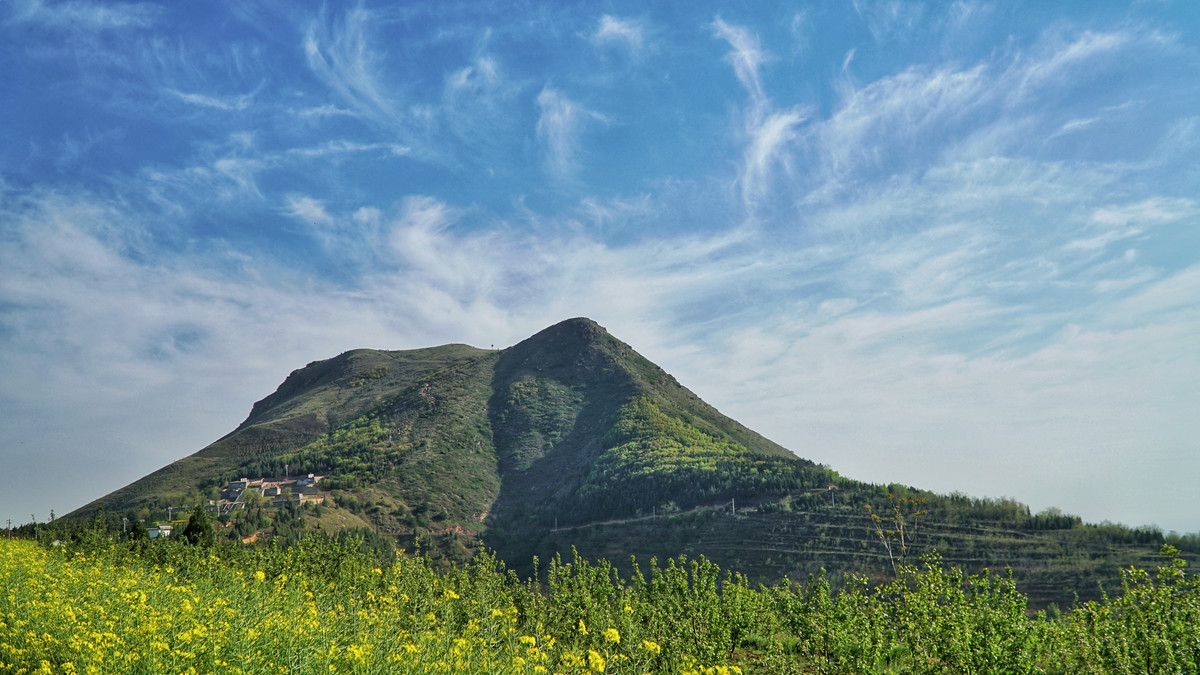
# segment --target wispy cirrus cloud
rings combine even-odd
[[[442,131],[443,143],[460,149],[455,160],[466,165],[494,167],[498,155],[514,152],[515,140],[528,133],[528,128],[522,128],[520,113],[524,98],[529,95],[528,84],[510,77],[500,59],[490,52],[485,38],[466,64],[451,70],[445,76],[440,100],[424,109],[428,117],[428,124]]]
[[[15,0],[10,20],[23,23],[34,23],[75,33],[128,28],[148,28],[154,24],[161,12],[160,8],[148,3],[106,3],[75,0],[47,4],[40,0]]]
[[[767,58],[757,37],[747,28],[730,24],[718,17],[713,22],[712,27],[716,36],[729,44],[732,50],[725,56],[734,70],[736,77],[751,97],[754,105],[765,104],[766,97],[761,84],[759,70]]]
[[[483,96],[496,89],[501,80],[499,64],[493,57],[485,54],[474,59],[472,63],[453,72],[446,78],[446,89],[450,98],[456,98],[464,94],[476,96]]]
[[[322,201],[305,195],[292,194],[286,196],[286,214],[318,225],[327,225],[334,220],[327,211]]]
[[[750,140],[746,150],[742,174],[740,178],[744,200],[749,205],[753,205],[762,198],[770,188],[774,169],[780,165],[790,173],[790,163],[785,152],[787,146],[798,138],[797,128],[809,118],[806,111],[794,109],[767,114],[764,119],[752,119],[747,130]]]
[[[981,64],[965,70],[946,68],[931,70],[911,68],[895,75],[885,77],[860,88],[844,86],[841,104],[828,118],[812,123],[807,140],[819,163],[812,174],[818,181],[808,198],[824,199],[853,185],[853,177],[861,172],[889,171],[896,165],[902,153],[906,162],[924,144],[931,149],[949,140],[946,135],[971,124],[967,121],[973,110],[978,112],[985,98],[992,95],[986,67]]]
[[[741,133],[745,139],[746,145],[738,180],[743,202],[751,212],[772,187],[776,169],[782,168],[786,173],[791,169],[786,147],[798,137],[797,128],[809,118],[809,112],[800,106],[778,111],[763,90],[759,70],[768,57],[756,36],[746,28],[729,24],[718,17],[712,24],[716,36],[730,44],[731,50],[725,57],[733,67],[736,76],[751,99],[743,113],[744,118]]]
[[[904,41],[912,37],[914,28],[926,18],[926,8],[923,3],[904,0],[853,0],[853,9],[865,23],[875,41],[881,43],[895,40]]]
[[[953,64],[914,66],[860,86],[843,78],[840,103],[827,117],[810,122],[793,161],[804,161],[818,168],[809,175],[817,180],[804,186],[806,203],[855,195],[857,187],[899,170],[920,173],[945,162],[957,163],[1024,153],[1034,139],[1047,140],[1084,130],[1109,116],[1118,115],[1124,102],[1102,107],[1101,115],[1060,121],[1045,100],[1052,89],[1055,100],[1071,89],[1073,79],[1120,53],[1159,48],[1162,38],[1156,34],[1119,31],[1104,33],[1084,32],[1075,35],[1049,34],[1032,47],[1013,56],[994,56],[970,65]]]
[[[258,178],[275,164],[270,157],[232,153],[180,168],[155,168],[144,171],[145,183],[135,182],[145,188],[151,196],[162,205],[177,208],[190,207],[198,200],[211,199],[229,202],[234,202],[248,199],[261,202],[266,198]]]
[[[192,105],[226,111],[241,111],[247,109],[253,100],[254,94],[249,94],[233,97],[220,97],[201,94],[184,92],[176,90],[169,90],[169,93],[177,97],[184,102]]]
[[[1096,209],[1090,216],[1090,227],[1080,233],[1081,237],[1073,239],[1065,244],[1064,248],[1091,251],[1102,249],[1116,242],[1126,240],[1144,234],[1146,230],[1155,226],[1185,220],[1200,214],[1194,201],[1186,199],[1168,199],[1160,197],[1153,197],[1133,204],[1113,205]]]
[[[1100,57],[1119,51],[1134,41],[1135,37],[1126,31],[1097,32],[1085,31],[1071,39],[1063,42],[1053,38],[1040,51],[1019,62],[1009,72],[1009,81],[1013,86],[1009,95],[1017,99],[1025,98],[1039,88],[1060,84],[1080,68]]]
[[[588,126],[593,123],[607,121],[604,116],[586,108],[554,88],[546,87],[537,96],[539,115],[536,127],[536,133],[543,146],[543,155],[547,172],[559,179],[570,179],[579,167],[579,156],[582,150],[581,139]]]
[[[240,205],[282,203],[284,213],[290,213],[292,194],[278,194],[262,186],[263,180],[277,180],[282,176],[294,176],[321,170],[363,157],[384,161],[405,157],[411,152],[408,146],[382,142],[367,143],[344,139],[331,139],[321,143],[276,149],[263,148],[253,133],[238,133],[204,150],[203,154],[184,165],[146,168],[139,176],[123,182],[124,190],[133,198],[143,194],[148,195],[161,207],[175,212],[192,208],[199,203],[214,201]]]
[[[590,39],[593,44],[617,43],[626,45],[632,52],[636,54],[641,52],[646,41],[646,29],[643,23],[636,20],[620,18],[605,14],[601,17],[595,31],[591,34]]]
[[[315,146],[291,147],[279,154],[296,157],[313,158],[333,157],[363,153],[375,153],[380,152],[397,157],[407,155],[411,151],[409,147],[392,143],[365,143],[341,139],[334,139]]]
[[[406,121],[401,101],[396,98],[397,93],[379,81],[380,57],[373,39],[372,29],[375,24],[371,11],[359,5],[332,19],[325,16],[310,23],[303,40],[303,47],[308,66],[314,75],[337,95],[342,103],[362,117],[394,132],[402,130]]]

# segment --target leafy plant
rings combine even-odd
[[[888,507],[882,517],[868,503],[866,507],[872,520],[874,530],[885,550],[894,573],[898,573],[900,566],[904,565],[909,557],[917,531],[918,519],[929,512],[923,508],[925,497],[916,498],[902,497],[898,499],[892,494],[888,492]]]

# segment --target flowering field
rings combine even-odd
[[[563,641],[548,633],[540,622],[529,622],[513,601],[526,589],[491,567],[476,566],[466,573],[438,575],[420,559],[400,557],[389,567],[371,567],[369,561],[329,542],[314,538],[285,553],[251,551],[232,562],[209,550],[160,544],[159,563],[131,556],[129,550],[113,549],[96,554],[66,553],[28,541],[8,540],[0,544],[0,671],[20,673],[462,673],[639,672],[660,668],[662,648],[652,640],[634,639],[627,620],[589,627],[581,617]],[[736,672],[740,669],[692,669],[685,670]]]
[[[606,563],[551,562],[542,585],[520,580],[486,556],[464,569],[436,570],[423,558],[402,555],[382,565],[352,547],[312,536],[292,548],[211,548],[168,542],[83,547],[49,546],[22,540],[0,540],[0,673],[432,673],[1051,672],[1200,672],[1200,585],[1172,558],[1154,575],[1130,569],[1123,590],[1103,603],[1088,603],[1054,620],[1029,614],[1010,577],[968,577],[931,559],[920,568],[906,568],[895,582],[876,589],[857,579],[834,591],[824,578],[758,589],[702,560],[666,564],[622,581]]]

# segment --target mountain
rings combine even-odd
[[[827,473],[712,409],[668,374],[590,320],[579,318],[557,324],[508,349],[496,352],[459,345],[396,352],[357,350],[295,370],[273,394],[255,404],[248,418],[234,431],[205,448],[82,508],[80,514],[102,506],[111,512],[198,501],[200,495],[239,477],[325,473],[323,485],[340,491],[342,502],[371,501],[385,506],[365,520],[375,529],[395,534],[459,531],[477,534],[496,527],[509,532],[636,515],[673,503],[675,508],[824,484]],[[724,482],[703,480],[708,475],[721,475]]]
[[[214,443],[68,515],[77,518],[100,509],[146,519],[164,519],[167,507],[188,508],[207,499],[219,500],[224,486],[241,478],[268,478],[290,486],[283,476],[322,476],[314,490],[327,501],[299,508],[283,493],[281,508],[254,503],[223,518],[230,534],[287,536],[307,526],[330,530],[356,528],[404,547],[418,546],[449,563],[465,560],[482,547],[489,547],[521,572],[531,572],[531,559],[578,550],[584,557],[605,557],[627,570],[629,556],[669,558],[681,553],[706,556],[767,583],[827,569],[885,575],[893,564],[935,547],[948,560],[971,568],[1012,566],[1036,602],[1065,601],[1097,594],[1096,580],[1112,582],[1119,564],[1149,565],[1162,535],[1157,530],[1085,525],[1077,518],[1053,512],[1034,515],[1017,502],[936,495],[900,485],[880,486],[852,481],[796,455],[716,411],[662,370],[589,319],[576,318],[554,325],[506,350],[483,350],[459,344],[407,351],[356,350],[297,369],[234,430]],[[912,544],[901,551],[897,533],[902,528]]]

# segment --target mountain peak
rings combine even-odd
[[[585,361],[590,362],[600,353],[611,351],[613,344],[620,344],[605,329],[593,320],[583,317],[577,317],[562,321],[539,332],[505,350],[503,361],[511,364],[538,369],[569,367]]]
[[[606,329],[590,318],[584,317],[575,317],[560,322],[540,331],[523,342],[530,342],[535,341],[539,343],[568,342],[589,342],[599,337],[610,335]]]

